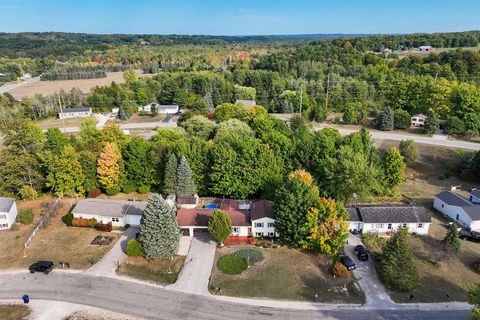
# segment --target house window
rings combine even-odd
[[[417,228],[423,228],[423,224],[421,223],[420,222],[417,226]]]
[[[256,232],[255,235],[257,237],[262,237],[263,235],[263,233],[261,232]]]
[[[269,228],[274,228],[275,227],[275,223],[273,222],[269,222],[268,225]]]
[[[459,218],[459,214],[456,215],[456,219],[458,222]]]
[[[113,217],[112,220],[112,222],[119,222],[119,218],[115,217]]]
[[[0,219],[6,219],[6,215],[5,214],[1,214],[3,215],[0,215]]]
[[[405,223],[402,225],[405,229],[407,226],[407,224]]]
[[[275,237],[274,232],[269,232],[268,235],[270,237],[274,237],[274,235]]]
[[[375,228],[379,229],[383,229],[383,224],[377,224],[376,223]]]
[[[8,224],[1,224],[0,226],[3,228],[7,228],[8,226]]]
[[[232,232],[235,233],[240,233],[240,227],[232,227]]]
[[[264,224],[262,223],[257,223],[259,222],[255,223],[255,227],[259,228],[263,228]]]
[[[444,204],[441,204],[441,207],[444,208]]]
[[[388,224],[387,228],[390,230],[391,228],[392,230],[392,224]]]

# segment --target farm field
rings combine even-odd
[[[26,96],[32,96],[36,94],[40,94],[44,95],[53,94],[62,90],[69,91],[74,88],[78,88],[85,93],[89,93],[93,87],[98,86],[110,85],[113,81],[117,83],[124,83],[123,72],[108,72],[106,78],[91,79],[69,80],[47,81],[38,81],[26,84],[11,90],[9,92],[16,100]],[[137,76],[142,77],[152,76],[149,74],[143,74],[141,70],[136,70]]]

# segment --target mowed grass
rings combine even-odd
[[[259,249],[249,245],[241,245],[221,248],[217,250],[210,280],[210,291],[215,294],[231,296],[255,298],[265,298],[283,300],[311,301],[331,303],[364,303],[364,295],[355,284],[355,280],[352,275],[346,278],[334,278],[330,275],[328,263],[322,256],[303,252],[285,247],[274,249],[260,249],[265,258],[238,275],[229,275],[222,272],[217,266],[218,261],[222,256],[233,253],[241,249]],[[342,287],[348,287],[348,294],[342,293]]]
[[[13,304],[11,305],[0,305],[0,319],[5,320],[23,320],[27,319],[31,312],[30,308],[29,308],[25,305],[21,305]]]
[[[167,285],[175,283],[179,273],[184,264],[185,260],[185,256],[176,256],[171,260],[161,260],[149,261],[141,257],[128,257],[126,261],[122,262],[116,270],[117,274],[126,276],[163,285]]]
[[[55,128],[59,128],[61,129],[69,127],[79,127],[81,123],[87,119],[91,119],[95,121],[96,124],[97,122],[96,118],[92,116],[93,117],[84,118],[62,119],[56,118],[58,117],[52,117],[45,119],[40,120],[36,122],[42,129]]]
[[[70,200],[67,199],[62,201],[62,205],[53,218],[51,223],[48,227],[39,229],[28,249],[24,250],[24,242],[28,237],[34,228],[34,225],[19,225],[19,229],[14,231],[10,230],[0,232],[0,243],[2,243],[2,250],[0,250],[0,269],[11,269],[26,268],[32,263],[39,260],[50,260],[57,264],[61,261],[69,262],[72,269],[87,269],[100,260],[113,246],[120,237],[119,233],[111,233],[99,232],[92,228],[78,228],[65,226],[61,220],[62,216],[67,213],[71,205]],[[47,196],[38,200],[18,203],[19,209],[24,208],[33,208],[35,215],[35,222],[39,220],[40,213],[45,202],[51,200]],[[99,246],[90,244],[93,239],[99,235],[107,235],[115,238],[113,242],[108,246]]]
[[[137,113],[131,116],[128,120],[110,119],[107,122],[107,124],[125,124],[142,123],[157,122],[161,121],[165,118],[165,114],[159,113],[155,116],[147,115],[140,115]]]

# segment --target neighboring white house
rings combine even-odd
[[[59,117],[60,119],[79,118],[83,118],[90,117],[92,114],[92,109],[90,108],[68,108],[66,109],[61,109],[59,113]]]
[[[177,105],[162,105],[155,103],[151,103],[145,106],[139,106],[138,108],[138,112],[140,112],[151,113],[153,108],[159,113],[171,114],[175,114],[179,112],[179,106]]]
[[[243,104],[246,107],[252,107],[256,105],[256,102],[252,100],[245,100],[239,99],[235,101],[235,105],[239,104]]]
[[[470,193],[469,200],[454,191],[442,191],[435,196],[433,206],[436,209],[446,216],[457,222],[464,227],[470,230],[476,231],[480,231],[480,192],[476,189],[472,189]]]
[[[420,46],[419,49],[420,52],[433,52],[435,49],[431,46]]]
[[[134,226],[138,226],[140,224],[140,220],[147,202],[141,201],[112,200],[96,199],[85,199],[80,201],[79,201],[72,211],[74,218],[84,218],[88,219],[95,218],[97,221],[105,224],[111,222],[112,226],[123,227],[127,224]]]
[[[11,227],[15,222],[17,214],[17,208],[16,204],[15,199],[9,198],[0,197],[0,230],[4,230],[12,228]]]
[[[427,118],[428,118],[426,115],[422,114],[417,114],[411,117],[411,126],[416,127],[423,127]]]
[[[232,219],[232,231],[231,236],[248,237],[274,237],[279,235],[275,231],[275,221],[273,218],[273,202],[266,200],[261,200],[250,203],[244,201],[240,201],[227,199],[223,199],[219,207],[223,211]],[[209,218],[211,217],[215,209],[197,208],[188,208],[180,207],[177,211],[177,222],[184,235],[192,236],[207,232]]]
[[[346,208],[349,215],[349,230],[354,230],[366,233],[384,233],[396,231],[401,227],[406,227],[410,233],[424,234],[428,234],[429,227],[431,223],[431,214],[423,207],[408,205],[357,205]]]

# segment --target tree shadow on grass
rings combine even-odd
[[[340,278],[332,279],[334,278],[324,279],[310,274],[301,276],[301,287],[297,293],[300,296],[305,300],[313,302],[326,303],[342,303],[346,304],[351,303],[360,304],[364,303],[365,299],[363,293],[350,277],[346,278]]]

